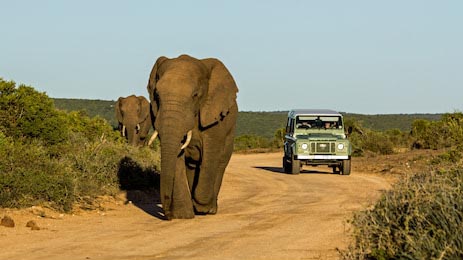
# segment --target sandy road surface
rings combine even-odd
[[[331,175],[329,167],[321,167],[308,169],[299,175],[289,175],[281,172],[281,153],[266,154],[234,155],[227,169],[219,199],[219,214],[212,216],[199,216],[192,220],[181,220],[165,221],[158,218],[156,203],[140,204],[108,203],[105,211],[84,212],[74,215],[57,216],[53,215],[43,218],[17,211],[0,211],[0,217],[7,214],[14,218],[17,226],[13,228],[0,227],[0,259],[10,260],[21,259],[174,259],[338,259],[336,248],[343,248],[347,245],[346,230],[346,220],[354,210],[364,207],[371,201],[378,197],[379,191],[389,188],[389,182],[377,175],[361,173],[355,170],[350,176]],[[41,230],[33,231],[25,226],[27,221],[32,219],[36,221]]]

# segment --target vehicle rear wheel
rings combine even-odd
[[[301,167],[301,163],[300,160],[294,159],[294,157],[291,157],[291,173],[295,175],[299,174],[300,172]]]
[[[350,175],[351,171],[351,160],[350,158],[346,160],[343,160],[342,164],[342,168],[341,173],[343,175]]]

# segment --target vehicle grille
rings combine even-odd
[[[321,154],[330,154],[335,153],[335,143],[333,142],[312,142],[311,145],[311,151],[312,153]]]

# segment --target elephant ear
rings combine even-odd
[[[151,103],[151,107],[154,115],[155,117],[157,113],[157,104],[154,95],[157,81],[159,80],[159,76],[158,72],[161,65],[164,61],[168,59],[167,57],[161,56],[156,61],[151,71],[147,87],[147,89]]]
[[[118,121],[118,122],[122,122],[123,118],[122,120],[122,113],[120,109],[120,105],[122,101],[123,98],[121,96],[116,103],[115,106],[116,117]]]
[[[217,59],[210,58],[201,60],[208,68],[210,72],[208,86],[208,94],[203,104],[200,109],[200,121],[202,127],[207,127],[217,122],[227,115],[232,107],[236,104],[236,98],[238,89],[232,76],[223,63]]]
[[[139,123],[141,123],[145,121],[150,115],[150,104],[146,98],[142,96],[138,96],[137,98],[140,104],[140,108]]]

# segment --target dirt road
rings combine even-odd
[[[330,168],[322,167],[307,169],[299,175],[289,175],[281,172],[281,153],[270,154],[234,155],[227,169],[219,199],[219,214],[212,216],[198,216],[194,219],[166,221],[159,219],[158,206],[154,203],[126,203],[116,200],[107,202],[104,210],[80,213],[73,215],[61,215],[57,213],[42,213],[45,217],[23,211],[0,211],[0,217],[7,214],[15,220],[17,227],[9,228],[0,226],[0,259],[10,260],[23,259],[82,259],[275,259],[338,259],[336,248],[345,248],[347,244],[346,221],[351,215],[353,211],[366,206],[379,195],[379,191],[389,188],[389,182],[378,175],[362,173],[353,166],[353,173],[349,176],[332,175]],[[41,229],[34,231],[25,226],[28,220],[34,220]]]

